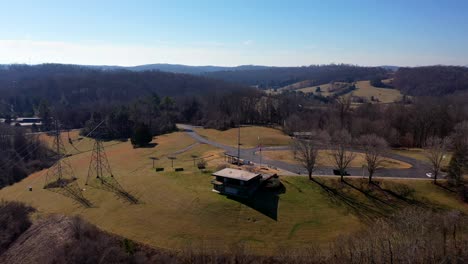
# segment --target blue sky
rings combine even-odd
[[[117,1],[47,1],[0,0],[0,63],[38,63],[49,62],[82,64],[133,65],[156,63],[176,63],[192,65],[229,65],[254,64],[288,66],[333,63],[347,63],[363,65],[391,65],[410,66],[439,64],[468,65],[468,1],[436,0],[415,0],[399,1],[368,0],[276,1],[205,1],[201,0],[195,1]]]

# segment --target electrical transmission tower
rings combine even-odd
[[[63,195],[73,199],[79,203],[86,207],[90,207],[91,203],[82,195],[82,190],[76,181],[77,179],[74,173],[73,169],[68,160],[63,142],[61,138],[59,127],[57,121],[55,121],[55,127],[53,145],[54,155],[54,159],[56,162],[47,172],[46,177],[46,181],[44,187],[46,189]]]
[[[119,183],[115,178],[113,174],[105,152],[103,144],[101,140],[96,136],[92,153],[86,181],[86,185],[89,185],[95,188],[104,190],[112,192],[134,204],[138,204],[138,199],[126,191]]]
[[[75,175],[71,166],[66,157],[66,153],[64,145],[59,132],[57,121],[55,121],[55,127],[53,144],[52,148],[55,152],[53,157],[56,162],[48,171],[46,175],[46,183],[44,187],[45,189],[50,188],[63,187],[77,179]]]
[[[99,180],[102,184],[108,177],[112,178],[114,177],[111,170],[104,148],[101,140],[95,139],[95,140],[91,157],[91,161],[89,166],[87,179],[86,181],[86,185],[95,179]]]

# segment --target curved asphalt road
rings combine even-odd
[[[430,170],[428,164],[418,160],[408,157],[392,153],[388,153],[386,157],[405,162],[410,164],[412,167],[408,169],[389,169],[383,168],[374,173],[374,176],[381,177],[404,178],[410,178],[429,179],[425,174]],[[230,155],[237,156],[237,148],[224,145],[201,136],[193,130],[194,127],[190,125],[178,124],[177,126],[185,131],[190,136],[201,143],[208,144],[224,150]],[[262,164],[277,168],[297,174],[307,175],[307,171],[302,166],[291,164],[278,160],[274,160],[263,157],[261,162]],[[257,154],[258,148],[244,149],[241,148],[240,153],[240,157],[242,158],[258,164],[260,163],[260,156]],[[315,168],[314,175],[333,175],[333,167],[324,167],[323,166]],[[353,176],[367,176],[367,170],[362,168],[348,168],[347,172]],[[265,147],[261,150],[285,150],[289,149],[289,146],[279,146],[275,147]]]

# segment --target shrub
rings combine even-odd
[[[207,163],[204,159],[200,159],[197,163],[197,165],[198,169],[199,169],[201,170],[206,168]]]
[[[9,202],[1,201],[0,204],[0,255],[25,231],[30,227],[31,223],[29,218],[29,214],[35,210],[31,207],[27,206],[22,203],[16,202]]]
[[[138,147],[145,146],[152,141],[152,135],[148,126],[144,124],[140,124],[135,127],[131,140],[132,145]]]

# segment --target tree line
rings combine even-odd
[[[425,66],[427,67],[399,68],[394,75],[394,79],[393,83],[397,89],[399,89],[402,93],[415,96],[437,96],[456,93],[459,92],[468,92],[468,67],[448,66]]]
[[[331,136],[324,130],[313,130],[305,135],[307,136],[295,137],[292,143],[292,154],[307,171],[309,179],[312,180],[312,175],[316,168],[316,163],[319,154],[319,150],[325,149],[330,150],[332,163],[336,169],[336,174],[339,174],[342,182],[352,161],[356,158],[357,151],[362,152],[369,178],[369,184],[372,184],[372,177],[376,171],[382,168],[382,164],[390,149],[387,142],[384,138],[374,134],[367,134],[361,135],[357,138],[353,138],[345,128],[334,132]],[[456,125],[451,135],[445,137],[431,136],[423,147],[426,159],[429,162],[434,184],[438,184],[437,179],[443,169],[448,173],[448,184],[455,187],[464,201],[468,201],[468,188],[465,184],[463,176],[464,172],[468,171],[468,121],[464,121]],[[442,163],[444,159],[448,156],[449,151],[453,151],[448,168],[443,168]]]
[[[33,172],[49,167],[54,162],[51,159],[51,153],[47,146],[40,140],[37,135],[27,135],[24,129],[16,127],[12,127],[8,125],[0,124],[0,188],[12,184],[21,180]]]
[[[277,88],[289,85],[301,81],[307,80],[312,82],[310,86],[324,84],[333,81],[347,82],[351,83],[360,80],[368,80],[378,77],[383,78],[389,74],[389,71],[383,68],[375,67],[366,67],[344,64],[331,64],[329,65],[314,65],[299,67],[272,67],[261,69],[238,70],[210,72],[203,75],[209,77],[235,83],[252,86],[254,85],[260,88]]]

